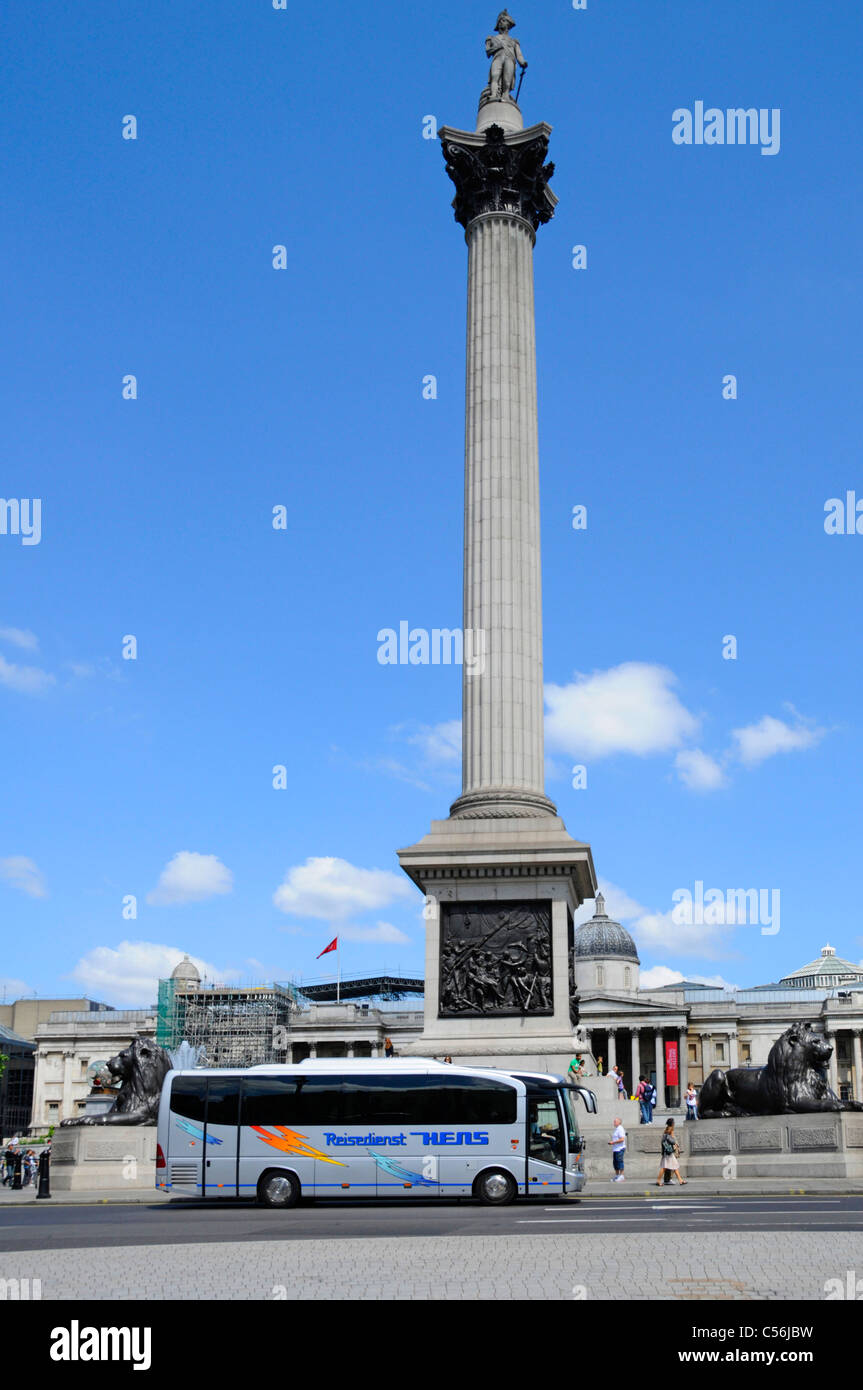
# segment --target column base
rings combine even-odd
[[[557,816],[557,807],[543,794],[513,788],[469,792],[459,797],[450,808],[450,819],[493,820],[516,818],[531,818],[540,815]]]

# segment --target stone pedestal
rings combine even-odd
[[[830,1113],[687,1121],[675,1114],[675,1136],[681,1148],[680,1163],[684,1178],[722,1179],[732,1194],[735,1179],[773,1179],[778,1185],[799,1183],[815,1178],[863,1179],[863,1114]],[[653,1126],[639,1126],[636,1105],[626,1101],[622,1110],[606,1104],[600,1095],[598,1117],[578,1115],[580,1127],[587,1138],[586,1169],[589,1178],[600,1179],[612,1175],[607,1141],[611,1132],[612,1109],[622,1117],[627,1133],[626,1176],[639,1182],[656,1182],[661,1160],[661,1139],[669,1112],[657,1105]]]
[[[695,1177],[807,1178],[824,1177],[863,1179],[863,1113],[829,1113],[786,1115],[698,1121],[677,1127],[687,1130],[690,1174]]]
[[[403,1055],[450,1056],[463,1063],[565,1072],[576,1050],[572,962],[573,914],[584,898],[595,894],[595,874],[590,847],[571,839],[558,817],[540,816],[515,820],[448,820],[433,823],[429,836],[399,854],[401,865],[426,895],[425,1021],[422,1038],[403,1050]],[[470,993],[470,973],[457,984],[459,953],[463,948],[481,967],[473,973],[493,979],[495,986],[484,1009],[461,1007],[459,1000]],[[465,947],[450,948],[453,921]],[[517,987],[509,983],[515,974],[526,983]]]
[[[54,1132],[51,1149],[51,1187],[56,1192],[94,1191],[99,1192],[136,1189],[155,1189],[156,1126],[102,1125],[61,1127]]]
[[[520,109],[513,100],[509,99],[505,101],[482,100],[480,104],[477,122],[477,132],[483,132],[492,125],[497,124],[505,131],[511,133],[523,130],[523,118]]]

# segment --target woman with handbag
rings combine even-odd
[[[674,1118],[668,1120],[661,1142],[662,1159],[656,1186],[662,1186],[665,1171],[676,1173],[679,1185],[688,1185],[682,1178],[680,1171],[679,1159],[680,1149],[674,1134]]]

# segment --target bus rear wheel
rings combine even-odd
[[[474,1185],[475,1194],[483,1204],[488,1205],[500,1206],[507,1205],[513,1202],[517,1194],[517,1186],[511,1174],[501,1169],[491,1169],[479,1175]]]
[[[270,1208],[288,1208],[296,1205],[300,1195],[300,1185],[293,1174],[280,1171],[271,1171],[263,1175],[259,1181],[257,1191],[259,1203]]]

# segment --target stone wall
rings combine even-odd
[[[156,1126],[111,1125],[60,1128],[56,1130],[52,1141],[51,1164],[51,1191],[61,1192],[148,1189],[155,1191],[155,1169],[157,1134]]]

